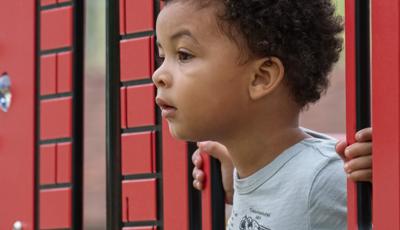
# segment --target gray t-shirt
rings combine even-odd
[[[306,139],[292,146],[284,151],[272,162],[248,177],[239,179],[235,170],[234,183],[235,193],[233,203],[232,214],[227,226],[228,230],[343,230],[347,229],[346,184],[346,178],[343,168],[343,163],[335,151],[335,140],[325,138],[325,136],[307,131],[313,138]]]

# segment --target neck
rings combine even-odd
[[[241,128],[240,135],[224,140],[219,141],[224,144],[230,152],[232,160],[240,178],[243,178],[251,175],[271,162],[286,149],[295,144],[308,137],[298,126],[298,118],[288,126],[280,126],[279,124],[271,125],[266,125],[256,124],[251,128],[250,124],[246,130],[242,129]]]

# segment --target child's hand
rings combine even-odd
[[[357,132],[355,137],[357,142],[348,146],[345,141],[339,141],[336,146],[336,151],[342,158],[345,162],[345,171],[350,179],[356,181],[367,181],[372,182],[372,128],[366,128]]]
[[[229,153],[225,146],[217,142],[208,141],[206,142],[199,142],[198,145],[199,148],[196,150],[192,156],[192,161],[194,165],[193,174],[193,185],[196,189],[201,190],[203,189],[204,176],[205,176],[204,172],[202,168],[203,161],[200,155],[200,152],[204,152],[217,159],[221,162],[221,169],[222,179],[223,185],[225,192],[226,203],[231,204],[233,203],[233,164],[230,157]]]

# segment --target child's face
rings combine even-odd
[[[162,64],[153,75],[153,80],[158,89],[157,104],[161,107],[163,116],[167,119],[171,133],[177,138],[194,141],[209,140],[218,140],[227,135],[233,135],[246,113],[245,106],[249,99],[247,91],[248,81],[245,75],[250,73],[250,64],[239,64],[240,51],[235,43],[220,31],[213,6],[200,9],[190,1],[177,1],[169,4],[161,11],[156,24],[158,47],[160,57],[165,58]]]

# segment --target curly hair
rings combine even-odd
[[[332,68],[334,63],[338,61],[342,49],[343,39],[339,36],[343,29],[343,19],[335,13],[335,8],[331,0],[193,0],[197,3],[202,3],[203,7],[208,4],[214,2],[224,3],[224,12],[218,17],[224,25],[228,25],[224,30],[231,39],[239,41],[233,36],[242,35],[246,44],[250,56],[261,57],[276,57],[281,60],[285,68],[285,81],[294,99],[301,108],[309,104],[318,101],[329,85],[328,75]],[[177,0],[164,0],[166,4]]]

